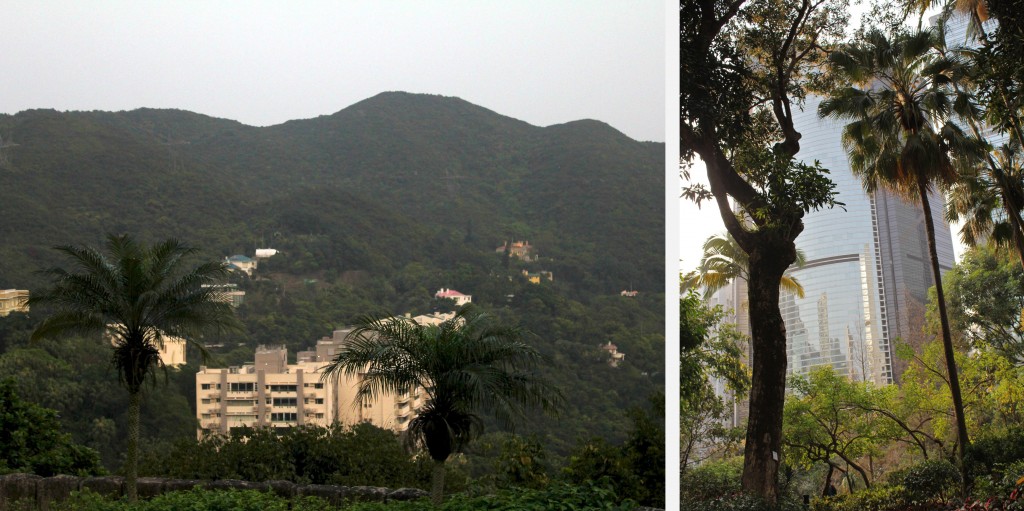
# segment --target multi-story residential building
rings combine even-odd
[[[295,364],[288,364],[287,350],[283,347],[259,347],[253,364],[221,369],[202,367],[196,377],[197,415],[200,422],[199,436],[213,432],[227,433],[236,428],[263,427],[283,428],[308,424],[327,426],[334,423],[351,424],[365,422],[402,432],[425,402],[427,394],[419,387],[397,395],[383,395],[374,400],[360,403],[356,396],[363,374],[338,374],[325,379],[323,369],[336,355],[352,328],[346,328],[318,341],[314,349],[297,353]]]
[[[25,302],[29,299],[29,290],[7,289],[9,290],[0,290],[0,317],[6,316],[13,312],[28,312],[29,309]]]

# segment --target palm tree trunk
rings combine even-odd
[[[434,506],[440,506],[443,501],[443,493],[445,474],[445,470],[444,461],[435,460],[432,472],[431,501]]]
[[[141,392],[137,390],[129,393],[128,424],[128,435],[127,458],[125,468],[128,498],[130,502],[137,502],[138,452],[140,413]]]
[[[744,454],[744,466],[742,476],[742,487],[744,491],[760,496],[773,503],[778,499],[777,478],[781,448],[782,426],[787,360],[785,326],[779,308],[779,282],[784,272],[796,257],[793,241],[780,241],[778,248],[771,243],[764,243],[750,254],[748,289],[749,311],[753,352],[749,415]]]
[[[1020,212],[1005,174],[1000,171],[997,176],[999,179],[999,186],[1002,193],[1003,205],[1011,224],[1013,241],[1015,245],[1017,254],[1024,268],[1024,235],[1021,234],[1023,229]]]
[[[961,471],[965,471],[964,458],[965,451],[969,444],[961,392],[955,361],[955,357],[946,307],[940,269],[937,254],[934,225],[928,197],[928,186],[923,174],[918,175],[918,187],[925,219],[929,251],[935,285],[942,332],[942,337],[950,388],[953,401],[959,447],[957,454]],[[964,481],[968,480],[964,474]]]

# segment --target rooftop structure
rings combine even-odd
[[[454,301],[457,306],[461,306],[472,302],[472,295],[466,295],[454,289],[442,288],[435,293],[434,297],[440,299],[449,299]]]

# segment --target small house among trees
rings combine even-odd
[[[528,241],[517,241],[512,243],[506,242],[495,249],[495,253],[503,253],[508,252],[510,257],[519,259],[525,262],[533,262],[539,260],[534,246],[530,245]]]

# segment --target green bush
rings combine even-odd
[[[928,460],[912,466],[905,470],[899,482],[904,489],[904,495],[907,502],[911,504],[923,504],[935,502],[948,503],[958,492],[962,481],[961,474],[953,464],[945,460]]]
[[[901,511],[907,508],[906,489],[901,485],[877,485],[854,493],[814,499],[811,506],[811,511]]]
[[[997,471],[999,466],[1007,466],[1018,461],[1024,461],[1024,427],[1017,426],[998,433],[990,433],[973,440],[966,453],[965,458],[972,475],[982,477],[987,476]]]
[[[75,492],[69,500],[50,508],[59,511],[289,511],[326,511],[335,509],[324,500],[312,497],[306,497],[289,500],[270,493],[251,490],[206,490],[198,489],[168,493],[132,504],[124,500],[110,500],[92,492]]]
[[[212,480],[223,479],[238,479],[250,481],[286,480],[301,484],[331,484],[349,486],[418,487],[429,488],[431,461],[425,457],[410,457],[394,432],[363,423],[349,427],[337,425],[328,428],[312,425],[293,427],[280,431],[270,428],[253,428],[244,432],[236,431],[228,435],[210,435],[199,441],[192,438],[181,439],[172,446],[154,445],[144,450],[140,463],[140,474],[146,476]],[[465,486],[465,477],[452,467],[445,483],[456,492]]]
[[[683,474],[681,480],[681,499],[694,502],[709,501],[717,498],[739,493],[742,470],[742,459],[709,462],[694,468]]]
[[[98,452],[73,442],[70,434],[63,432],[57,412],[22,399],[17,391],[15,379],[7,378],[0,381],[0,474],[19,472],[26,472],[46,477],[58,474],[71,474],[84,476],[102,474]]]
[[[1022,486],[1021,481],[1024,481],[1024,459],[1005,466],[997,464],[991,473],[976,478],[972,494],[979,501],[1000,500],[1009,498],[1016,499],[1022,497],[1018,488]],[[1018,506],[1024,509],[1024,504]]]
[[[205,490],[196,488],[188,491],[172,492],[132,504],[122,500],[110,500],[92,492],[75,492],[68,501],[50,507],[56,511],[313,511],[339,510],[319,498],[309,497],[286,499],[269,492],[226,490]],[[636,502],[628,499],[622,501],[608,488],[595,484],[576,485],[554,484],[543,490],[519,489],[502,491],[497,494],[473,497],[462,494],[452,496],[439,509],[443,511],[469,511],[483,509],[498,511],[631,511],[637,507]],[[356,503],[340,508],[346,511],[437,511],[428,500],[382,503],[376,502]],[[751,510],[762,508],[721,508]]]

